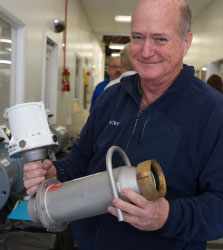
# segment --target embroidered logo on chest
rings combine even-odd
[[[116,126],[117,126],[121,123],[113,120],[110,120],[109,123],[109,125]]]

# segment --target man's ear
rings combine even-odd
[[[190,47],[192,42],[193,36],[192,32],[188,32],[186,36],[186,38],[184,38],[184,45],[185,43],[184,48],[184,54],[183,54],[185,57]]]

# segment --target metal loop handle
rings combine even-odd
[[[119,147],[117,146],[112,146],[108,151],[106,155],[106,166],[110,182],[114,199],[117,198],[119,198],[117,188],[115,183],[113,171],[112,164],[112,157],[114,152],[118,152],[122,158],[126,166],[131,166],[130,160],[129,159],[125,152]],[[120,221],[124,221],[124,218],[122,212],[119,208],[116,208],[118,219],[119,223]]]

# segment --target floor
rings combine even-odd
[[[61,233],[50,233],[38,225],[37,225],[32,222],[14,221],[10,221],[3,227],[1,224],[0,229],[0,250],[78,250],[74,243],[70,228],[65,231]]]
[[[75,246],[70,229],[70,228],[64,232],[55,234],[46,232],[44,229],[35,225],[31,222],[26,222],[17,221],[11,222],[5,227],[5,230],[0,229],[0,250],[78,250],[79,248]],[[213,242],[208,242],[208,246],[207,250],[219,250],[219,249],[223,250],[223,239],[212,241]]]
[[[42,233],[19,232],[9,232],[9,233],[2,235],[0,235],[0,250],[46,250],[53,249],[54,246],[55,236],[54,234]]]
[[[223,250],[223,239],[219,239],[219,240],[208,242],[208,245],[207,250],[219,250],[219,249]]]

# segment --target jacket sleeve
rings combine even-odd
[[[91,113],[93,109],[96,99],[98,98],[101,93],[100,94],[99,86],[96,86],[95,90],[94,91],[92,96],[90,108],[89,112]]]
[[[199,195],[192,197],[180,198],[169,201],[170,206],[169,215],[166,224],[157,232],[166,237],[176,237],[182,240],[188,241],[192,240],[201,241],[215,240],[215,239],[223,237],[223,214],[222,216],[223,208],[223,162],[222,158],[223,154],[223,121],[219,124],[212,124],[212,128],[206,136],[205,138],[200,141],[200,156],[202,164],[200,168],[200,173],[197,180],[199,189]]]
[[[62,182],[85,176],[87,174],[87,170],[89,165],[89,163],[93,155],[93,150],[94,128],[94,120],[95,118],[94,111],[89,117],[85,125],[82,130],[80,135],[80,139],[78,142],[74,142],[72,148],[71,152],[64,158],[60,160],[54,162],[54,166],[56,167],[57,171],[57,178]]]

